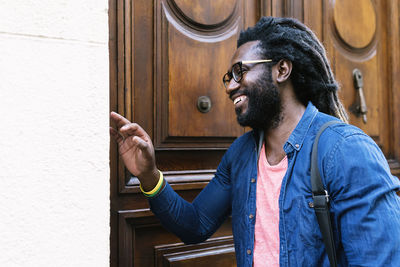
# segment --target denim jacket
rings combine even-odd
[[[331,197],[330,206],[334,236],[339,266],[400,266],[400,198],[394,193],[400,189],[398,178],[392,176],[385,157],[374,141],[359,129],[347,124],[341,123],[329,126],[321,136],[318,148],[318,164],[324,186]],[[223,157],[214,177],[191,204],[176,195],[168,183],[157,196],[149,199],[151,208],[165,227],[177,235],[186,243],[196,243],[204,241],[212,235],[227,217],[231,215],[236,256],[238,266],[252,266],[253,258],[256,203],[257,165],[260,134],[253,130],[235,140]],[[318,130],[325,122],[337,119],[318,111],[310,102],[303,116],[283,147],[288,157],[288,169],[282,181],[279,202],[280,266],[330,266],[314,211],[310,204],[312,200],[310,177],[310,162],[312,146]]]

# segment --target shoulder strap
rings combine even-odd
[[[329,196],[323,185],[318,167],[318,157],[317,153],[319,138],[323,131],[332,124],[339,123],[339,121],[329,121],[322,126],[316,136],[313,146],[311,158],[311,181],[313,200],[314,204],[314,208],[317,219],[323,238],[323,239],[331,266],[337,267],[337,260],[334,241],[331,221],[329,207]]]

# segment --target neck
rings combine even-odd
[[[276,165],[287,155],[283,149],[284,145],[299,122],[305,111],[305,106],[298,101],[294,95],[293,90],[287,90],[285,91],[281,91],[282,106],[281,117],[282,118],[280,122],[276,127],[265,130],[265,138],[266,154],[268,161],[271,165]]]

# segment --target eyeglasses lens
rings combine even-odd
[[[226,87],[227,87],[229,83],[232,78],[232,76],[230,72],[226,73],[223,77],[223,82],[225,86]]]
[[[226,88],[230,82],[232,78],[237,82],[240,82],[242,78],[242,69],[241,62],[238,62],[232,66],[232,68],[231,72],[227,72],[223,77],[223,82],[225,86]]]
[[[232,66],[232,75],[235,81],[237,82],[241,81],[242,77],[242,68],[240,62],[237,63]]]

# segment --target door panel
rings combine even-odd
[[[393,60],[391,55],[397,48],[391,44],[398,41],[398,33],[390,36],[391,28],[396,26],[399,21],[387,19],[398,13],[398,4],[393,1],[382,1],[362,0],[348,1],[344,0],[328,1],[319,1],[313,0],[304,5],[304,22],[312,28],[325,45],[335,76],[341,87],[339,95],[350,117],[350,123],[360,128],[373,138],[383,151],[388,160],[393,174],[399,175],[400,171],[398,162],[399,154],[398,136],[394,134],[399,130],[395,126],[398,119],[397,105],[391,99],[400,93],[393,93],[392,81],[399,78],[392,76],[394,71],[391,67]],[[353,72],[356,69],[360,70],[363,77],[363,92],[367,107],[366,120],[356,111],[360,104],[360,98],[355,86]]]
[[[199,245],[184,245],[181,243],[164,245],[155,247],[155,266],[161,267],[162,266],[185,266],[198,267],[203,266],[207,267],[211,262],[213,266],[222,266],[227,267],[232,266],[236,266],[235,254],[234,247],[232,243],[232,237],[224,237],[220,238],[213,238]]]
[[[226,147],[238,136],[245,131],[237,124],[231,102],[227,97],[221,80],[236,44],[237,35],[239,28],[243,23],[243,3],[239,1],[166,1],[157,1],[156,32],[157,39],[161,41],[156,43],[156,60],[161,69],[156,76],[157,109],[156,114],[157,127],[155,148],[176,147]],[[198,108],[197,102],[201,96],[209,98],[211,108],[206,112],[201,112]]]
[[[230,220],[226,221],[215,235],[207,241],[200,244],[192,245],[185,245],[173,234],[163,229],[158,220],[149,209],[121,210],[118,215],[119,219],[119,266],[206,266],[206,264],[214,263],[217,260],[222,263],[231,263],[226,266],[235,266],[235,260],[232,236],[230,234]]]
[[[387,78],[385,74],[385,70],[380,68],[387,65],[387,57],[382,46],[386,41],[383,31],[385,30],[385,25],[379,23],[380,16],[385,15],[381,12],[376,12],[376,9],[381,10],[379,6],[375,5],[369,0],[345,1],[339,0],[329,4],[326,11],[327,15],[326,27],[327,31],[325,40],[329,53],[332,54],[334,59],[333,64],[336,77],[340,82],[342,86],[341,96],[350,115],[350,123],[355,125],[361,128],[371,136],[374,140],[388,151],[384,145],[388,135],[388,130],[380,127],[380,120],[388,120],[387,112],[379,108],[384,106],[384,98]],[[361,116],[358,116],[352,112],[353,106],[358,100],[358,96],[354,86],[353,70],[357,68],[362,72],[364,83],[363,89],[368,109],[366,122],[364,122]]]

